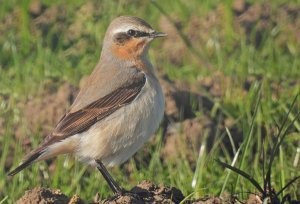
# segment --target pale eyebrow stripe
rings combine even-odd
[[[112,32],[115,34],[118,33],[126,32],[131,29],[135,30],[139,30],[139,28],[132,26],[123,26],[123,27],[116,29]]]

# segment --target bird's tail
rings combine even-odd
[[[25,160],[16,168],[7,174],[10,176],[13,176],[21,171],[35,162],[43,153],[43,151],[35,151],[33,152],[27,156]]]
[[[70,153],[74,152],[74,150],[77,146],[77,145],[76,141],[72,140],[62,140],[59,142],[54,143],[51,139],[54,139],[49,136],[48,136],[42,145],[38,147],[38,148],[34,150],[26,156],[23,162],[16,168],[7,174],[10,176],[13,176],[32,164],[38,161],[39,161],[51,158],[60,154]]]

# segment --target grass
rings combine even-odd
[[[217,161],[220,165],[231,170],[248,180],[256,189],[261,194],[261,198],[264,202],[268,200],[272,203],[283,203],[286,201],[291,202],[291,194],[284,194],[284,190],[288,188],[300,178],[300,176],[295,177],[285,184],[284,173],[284,168],[282,148],[281,146],[286,137],[290,127],[294,125],[294,122],[298,120],[300,115],[300,112],[298,112],[292,122],[287,125],[288,118],[293,109],[299,95],[297,95],[294,100],[282,124],[278,129],[278,132],[276,136],[275,142],[270,149],[271,154],[270,154],[269,158],[265,158],[265,154],[264,149],[262,150],[263,154],[263,178],[264,176],[263,186],[258,183],[253,177],[242,170],[242,165],[238,168],[227,164],[218,160]],[[273,186],[272,177],[272,168],[274,160],[279,151],[280,162],[281,168],[281,184],[282,188],[276,191]],[[252,122],[250,127],[253,127],[253,122],[255,117],[257,113],[257,108],[260,102],[260,94],[257,101],[255,106],[255,110]],[[251,134],[252,128],[250,128],[249,135],[246,144],[246,148],[248,147],[249,141],[248,143]],[[265,170],[265,164],[267,168],[265,172]],[[279,195],[282,195],[280,200]],[[268,163],[264,161],[269,160]]]
[[[234,23],[235,14],[232,8],[232,1],[206,1],[190,0],[188,5],[183,0],[146,2],[132,0],[108,1],[84,1],[78,0],[70,2],[50,1],[42,1],[46,8],[58,6],[62,9],[55,16],[59,17],[48,24],[47,30],[42,34],[32,26],[34,22],[28,11],[31,2],[27,0],[20,3],[16,1],[5,1],[0,4],[0,125],[3,120],[3,131],[0,130],[0,203],[14,203],[26,190],[38,186],[58,188],[68,195],[79,194],[83,199],[91,201],[97,191],[104,197],[111,194],[104,180],[98,172],[75,161],[70,157],[61,156],[56,159],[54,171],[48,172],[48,165],[44,162],[34,165],[13,178],[8,178],[6,174],[11,165],[16,166],[24,155],[23,140],[16,139],[15,132],[19,126],[35,148],[40,140],[41,134],[38,130],[32,131],[26,126],[20,105],[42,92],[50,84],[55,88],[66,82],[78,87],[81,77],[90,73],[97,62],[105,30],[112,19],[120,15],[135,15],[144,18],[155,28],[162,29],[162,16],[166,16],[173,22],[180,21],[181,27],[173,32],[179,32],[184,45],[180,45],[179,41],[170,47],[162,47],[164,40],[155,41],[149,54],[154,66],[158,68],[160,75],[164,74],[173,80],[185,81],[211,100],[215,106],[211,109],[201,106],[193,111],[199,117],[207,115],[215,122],[218,129],[215,134],[214,145],[210,151],[196,152],[192,154],[192,162],[188,161],[189,149],[183,147],[179,149],[176,159],[165,161],[160,157],[164,145],[162,131],[158,131],[153,143],[146,145],[143,149],[149,152],[148,159],[144,161],[144,151],[140,150],[123,168],[119,167],[111,169],[112,175],[127,189],[144,179],[180,188],[186,196],[191,194],[194,198],[209,195],[218,195],[221,191],[239,195],[244,200],[247,196],[246,192],[255,192],[251,183],[226,171],[213,160],[217,159],[230,164],[235,156],[231,152],[232,148],[224,143],[222,139],[228,137],[229,132],[233,140],[240,138],[243,144],[235,165],[257,179],[259,183],[263,183],[263,174],[262,149],[267,150],[274,142],[276,127],[281,125],[288,112],[293,98],[300,92],[300,56],[299,43],[291,30],[297,19],[292,17],[277,19],[276,25],[268,26],[263,31],[259,31],[259,21],[255,21],[253,28],[249,33],[237,32]],[[294,122],[279,150],[279,155],[272,165],[272,179],[275,189],[280,189],[298,174],[299,164],[294,162],[299,144],[299,121]],[[219,72],[221,87],[225,89],[220,97],[213,95],[211,91],[202,88],[199,84],[201,80],[214,75]],[[292,4],[283,0],[269,2],[271,16],[277,16],[282,4],[300,8],[300,3],[296,1]],[[242,133],[236,134],[221,128],[225,118],[231,118],[234,122],[234,127]],[[300,186],[299,181],[293,184],[294,188],[284,189],[295,199],[300,199],[300,194],[297,190]],[[183,52],[179,55],[178,63],[171,61],[170,54],[177,45],[182,47]],[[299,98],[295,103],[295,109],[287,120],[291,122],[299,109],[300,103]],[[244,87],[250,76],[256,79],[245,92]],[[261,93],[261,98],[255,110],[254,105],[258,97],[258,89]],[[256,36],[261,34],[261,41],[257,45]],[[204,140],[201,148],[208,148]],[[242,145],[235,142],[236,150]],[[132,169],[129,175],[126,169]],[[192,188],[192,183],[196,178],[196,182]],[[183,142],[185,137],[181,135]],[[272,154],[266,151],[266,155]],[[270,17],[269,21],[275,20]]]

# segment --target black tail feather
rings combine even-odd
[[[13,176],[21,171],[25,168],[31,165],[42,153],[41,151],[37,152],[36,152],[31,155],[20,165],[16,168],[7,174],[10,176]]]

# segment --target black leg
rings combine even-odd
[[[112,177],[107,170],[103,164],[100,160],[95,160],[97,164],[97,168],[101,173],[109,185],[112,190],[115,194],[121,195],[125,192],[124,189],[121,188]]]

